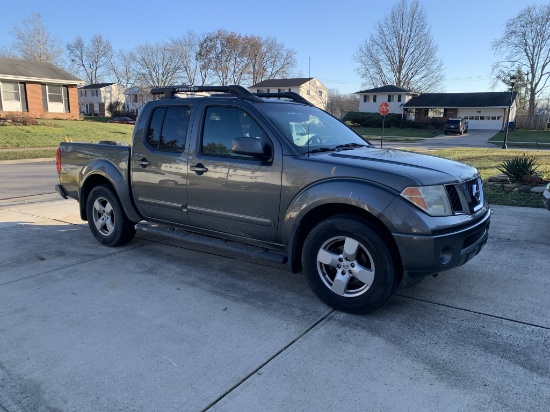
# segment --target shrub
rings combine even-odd
[[[538,174],[537,170],[539,166],[535,157],[524,154],[521,156],[517,156],[511,159],[503,161],[498,168],[498,170],[506,175],[514,181],[520,182],[526,176],[537,176]]]
[[[381,128],[383,119],[381,115],[377,113],[352,112],[348,112],[342,120],[346,123],[356,126],[371,127]],[[388,114],[384,121],[384,127],[401,127],[402,120],[402,116],[398,114]]]
[[[28,115],[24,113],[9,113],[5,115],[5,120],[6,118],[7,122],[15,125],[22,125],[26,126],[31,125],[35,125],[38,123],[37,119]]]

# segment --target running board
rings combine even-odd
[[[186,231],[182,229],[169,226],[145,223],[136,223],[136,230],[155,234],[191,243],[197,246],[203,246],[217,249],[233,253],[239,253],[244,255],[278,264],[285,264],[287,261],[287,256],[265,248],[248,245],[223,239],[216,238],[197,234]]]

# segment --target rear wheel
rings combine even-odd
[[[134,236],[136,232],[135,223],[129,220],[122,207],[118,198],[111,188],[102,185],[94,188],[90,193],[87,201],[86,208],[89,228],[96,239],[105,246],[118,246],[129,242]]]
[[[399,281],[399,275],[386,240],[363,221],[352,216],[342,216],[328,219],[322,222],[313,229],[306,239],[302,255],[304,271],[309,284],[313,291],[322,301],[336,309],[352,313],[368,313],[378,308],[394,293]]]

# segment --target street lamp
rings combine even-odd
[[[507,115],[506,119],[505,132],[504,139],[502,147],[502,149],[507,149],[507,141],[509,126],[510,115],[512,103],[513,103],[513,97],[514,87],[517,79],[517,75],[512,75],[510,78],[510,84],[511,88],[510,93],[510,101]]]

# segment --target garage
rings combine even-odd
[[[481,108],[477,108],[473,109],[458,109],[458,117],[462,118],[468,121],[468,125],[469,129],[496,130],[502,130],[505,123],[504,117],[505,113],[504,109]]]
[[[450,118],[462,118],[468,121],[468,129],[493,130],[503,130],[508,112],[510,108],[510,122],[515,119],[517,103],[517,93],[514,92],[511,107],[510,105],[510,92],[482,92],[478,93],[424,93],[409,100],[403,107],[407,119],[419,122],[444,122]]]

